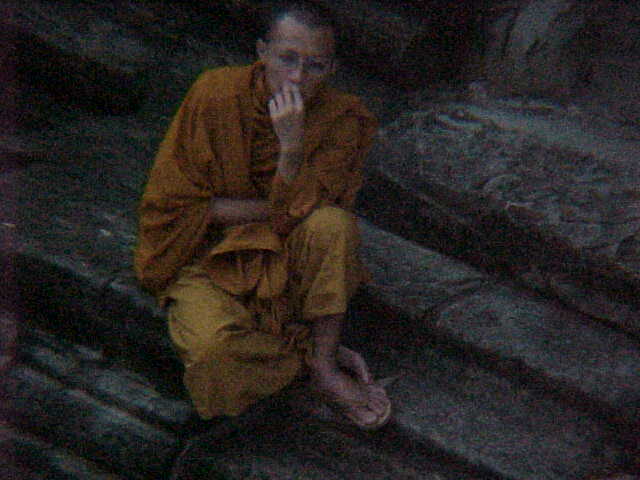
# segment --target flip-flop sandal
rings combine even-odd
[[[391,417],[392,409],[391,401],[386,394],[386,391],[384,391],[384,387],[378,382],[375,382],[367,387],[373,386],[377,386],[381,387],[385,395],[386,399],[386,404],[385,409],[379,417],[376,423],[378,425],[376,429],[381,427],[387,424]]]
[[[340,398],[339,400],[336,396],[313,388],[312,393],[319,401],[320,405],[314,413],[317,418],[323,419],[336,423],[354,425],[364,431],[374,431],[379,429],[388,423],[391,417],[392,410],[390,401],[386,406],[385,411],[372,422],[364,422],[356,415],[351,411],[353,408],[362,407],[368,408],[368,402],[349,402],[348,407]]]

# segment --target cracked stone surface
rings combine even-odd
[[[482,103],[446,101],[438,102],[422,101],[422,108],[406,114],[382,129],[371,166],[399,184],[459,217],[459,222],[472,230],[479,240],[505,255],[504,261],[520,279],[532,286],[551,291],[589,314],[602,315],[605,310],[598,303],[572,299],[556,284],[573,283],[579,291],[581,279],[602,277],[601,284],[610,291],[609,303],[615,304],[624,288],[629,292],[616,313],[612,307],[604,317],[634,331],[638,329],[638,313],[633,294],[640,286],[636,243],[640,229],[640,168],[635,160],[640,156],[640,137],[632,137],[610,125],[591,128],[580,115],[553,103],[487,101]]]

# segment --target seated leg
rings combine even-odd
[[[289,260],[289,290],[295,319],[304,321],[326,315],[345,314],[350,299],[367,275],[358,257],[359,231],[354,215],[338,207],[324,207],[316,210],[307,217],[289,236],[286,244]]]
[[[170,302],[168,308],[170,337],[184,364],[184,382],[198,414],[205,419],[224,414],[237,415],[256,402],[279,391],[291,382],[299,373],[302,363],[299,353],[287,348],[281,338],[258,330],[252,313],[239,300],[213,285],[205,271],[197,266],[192,266],[183,269],[177,281],[166,291]]]
[[[312,352],[307,357],[313,387],[328,399],[357,424],[365,428],[376,428],[385,423],[389,416],[390,404],[384,389],[373,384],[365,362],[359,355],[352,351],[348,362],[340,361],[340,352],[347,352],[339,343],[348,302],[362,280],[366,277],[357,255],[359,235],[354,215],[336,207],[325,207],[315,211],[293,231],[287,242],[290,264],[290,296],[300,318],[312,325]],[[344,363],[355,369],[355,375],[349,375],[344,368]]]

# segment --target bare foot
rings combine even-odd
[[[339,367],[333,368],[322,366],[311,366],[312,387],[330,400],[333,405],[338,407],[343,414],[362,427],[375,426],[389,409],[389,403],[384,390],[371,384],[367,384],[350,376]]]
[[[341,344],[337,351],[336,358],[338,365],[354,374],[359,383],[364,383],[368,391],[370,402],[369,404],[372,409],[380,414],[384,414],[390,406],[390,402],[383,386],[373,383],[373,378],[364,359],[359,353],[348,348]]]

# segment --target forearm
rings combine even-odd
[[[220,198],[216,197],[211,199],[209,207],[208,218],[208,223],[225,226],[239,225],[248,223],[266,221],[270,218],[271,210],[269,202],[265,200],[255,199],[240,199]]]
[[[294,180],[303,161],[303,155],[302,148],[296,147],[286,149],[282,148],[279,154],[277,166],[277,173],[286,183],[290,183]]]

